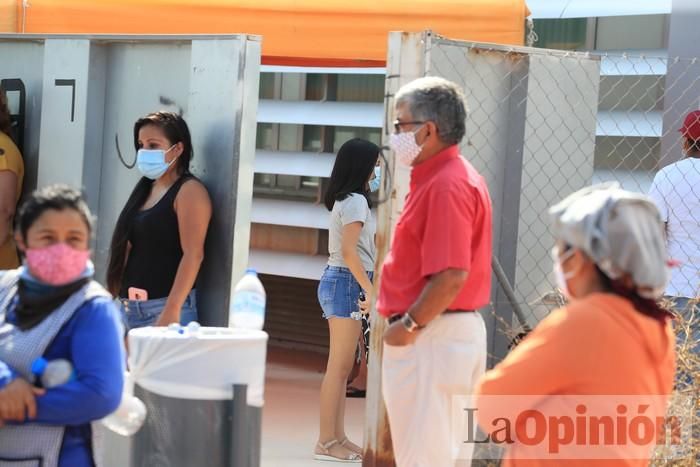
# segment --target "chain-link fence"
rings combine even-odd
[[[494,256],[503,269],[529,325],[533,325],[547,313],[549,307],[539,299],[552,292],[550,251],[553,245],[546,214],[547,208],[568,194],[589,184],[593,180],[599,81],[599,61],[593,58],[552,52],[521,52],[486,48],[432,37],[426,50],[426,74],[441,76],[457,83],[464,88],[470,108],[467,130],[468,138],[462,150],[487,180],[494,204]],[[494,296],[493,304],[497,317],[510,320],[512,304],[505,300],[502,281]]]
[[[534,326],[552,310],[564,303],[554,284],[551,251],[554,245],[548,209],[566,196],[591,184],[616,181],[627,190],[654,194],[665,221],[669,221],[670,255],[686,264],[673,272],[672,288],[680,282],[675,296],[696,297],[700,279],[700,159],[686,159],[682,168],[677,165],[692,148],[682,147],[683,137],[678,131],[687,113],[700,108],[700,61],[696,58],[667,57],[662,55],[598,54],[527,48],[514,48],[454,41],[425,33],[419,38],[404,36],[390,39],[387,85],[387,106],[391,106],[391,97],[400,85],[420,76],[441,76],[463,87],[470,109],[462,152],[487,180],[494,207],[494,283],[490,313],[486,313],[492,365],[506,354],[515,336]],[[691,373],[696,381],[688,387],[697,391],[698,367],[697,353],[679,348],[679,374]],[[681,245],[673,251],[674,237]],[[677,168],[660,170],[672,163]]]
[[[503,333],[521,331],[525,325],[533,326],[561,302],[554,283],[551,254],[554,241],[551,235],[548,208],[576,190],[599,182],[618,181],[625,189],[648,193],[655,175],[663,165],[682,159],[681,136],[677,131],[687,113],[700,107],[700,72],[697,59],[656,56],[608,55],[527,48],[511,48],[455,41],[425,33],[415,44],[416,56],[408,56],[404,45],[402,58],[387,78],[405,82],[412,76],[440,76],[457,83],[464,89],[470,109],[462,152],[486,178],[494,205],[494,271],[498,272],[494,286],[492,336],[494,344],[490,351],[497,358],[502,357],[511,339]],[[524,320],[515,319],[514,310],[523,312]]]

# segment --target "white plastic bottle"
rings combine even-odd
[[[75,373],[72,365],[70,361],[63,359],[57,359],[49,361],[41,357],[32,362],[31,371],[40,382],[42,387],[46,389],[57,387],[67,383],[75,378]]]
[[[248,269],[243,277],[235,287],[230,309],[230,324],[235,328],[258,330],[263,329],[265,315],[266,295],[264,288],[254,269]]]
[[[125,376],[125,384],[120,405],[115,412],[102,419],[102,424],[112,431],[122,436],[131,436],[138,432],[145,420],[147,415],[147,410],[143,402],[132,394],[129,389],[128,376]]]

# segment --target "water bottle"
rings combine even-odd
[[[45,389],[56,387],[67,383],[75,379],[75,373],[72,365],[70,361],[63,359],[57,359],[48,361],[41,356],[32,362],[31,369],[32,373]]]
[[[230,324],[235,328],[258,330],[262,330],[264,324],[266,297],[265,290],[254,269],[248,269],[243,277],[235,287],[231,303],[230,312]]]
[[[122,436],[132,436],[140,429],[144,422],[147,414],[147,410],[143,402],[132,394],[128,387],[130,387],[125,376],[125,384],[121,402],[117,410],[102,420],[102,424],[110,430]]]
[[[171,323],[167,328],[168,332],[176,333],[183,336],[192,337],[196,336],[199,332],[201,326],[197,321],[193,321],[184,326],[183,326],[178,323]]]

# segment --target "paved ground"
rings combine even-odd
[[[329,462],[321,462],[313,460],[313,449],[317,440],[319,418],[318,401],[321,382],[325,365],[325,355],[269,347],[268,352],[268,363],[266,371],[265,406],[263,412],[262,457],[261,467],[332,467],[340,464]],[[105,467],[126,467],[130,464],[128,458],[129,444],[127,439],[106,433]],[[347,435],[358,444],[362,443],[364,412],[364,399],[349,399],[346,409]],[[202,467],[207,466],[204,459],[201,465],[191,467]]]
[[[262,467],[307,467],[338,466],[338,463],[314,461],[312,455],[313,448],[317,440],[319,418],[318,401],[320,386],[325,366],[325,356],[311,353],[288,351],[270,348],[267,369],[266,403],[263,416]],[[358,444],[362,443],[364,416],[364,399],[348,399],[346,422],[348,436]]]

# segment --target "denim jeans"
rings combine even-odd
[[[156,323],[162,312],[167,301],[167,297],[143,301],[136,301],[118,298],[118,302],[123,320],[127,330],[143,327],[152,326]],[[192,290],[182,305],[180,317],[180,324],[185,325],[198,319],[196,300],[196,291]]]

